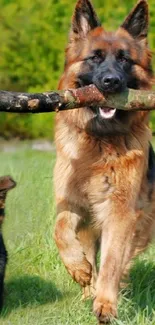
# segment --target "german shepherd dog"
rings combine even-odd
[[[73,279],[83,287],[84,298],[90,294],[94,296],[93,309],[100,324],[109,322],[113,317],[117,317],[117,302],[120,283],[122,278],[129,270],[132,258],[147,247],[155,232],[155,159],[153,150],[150,144],[151,134],[148,124],[149,118],[149,112],[127,112],[105,107],[84,107],[77,109],[58,113],[56,120],[56,138],[57,157],[54,175],[58,218],[56,224],[54,237],[64,264]],[[151,53],[148,47],[147,40],[148,25],[149,21],[148,5],[146,0],[140,0],[119,28],[114,32],[107,32],[101,25],[92,5],[89,0],[79,0],[75,7],[66,55],[64,72],[59,83],[59,89],[75,88],[87,85],[94,84],[102,92],[111,93],[122,92],[127,88],[149,90],[153,81],[153,74],[151,66]],[[96,266],[96,257],[99,247],[101,252],[99,270]]]

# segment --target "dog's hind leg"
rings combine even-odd
[[[58,212],[58,217],[55,228],[55,233],[54,235],[57,246],[59,250],[60,255],[63,261],[65,266],[72,277],[78,283],[83,287],[90,284],[92,275],[92,267],[90,263],[87,259],[84,251],[79,239],[78,238],[77,234],[79,226],[82,221],[82,217],[80,209],[74,207],[70,205],[67,201],[64,201],[59,203],[57,208]]]

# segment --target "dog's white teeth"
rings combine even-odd
[[[99,107],[99,112],[101,117],[106,119],[110,119],[110,118],[114,117],[116,110],[116,109],[109,108],[105,107],[103,108]]]

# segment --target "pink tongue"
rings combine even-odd
[[[111,118],[115,115],[116,109],[105,107],[101,107],[103,108],[99,107],[99,110],[101,117],[109,119],[107,118]]]

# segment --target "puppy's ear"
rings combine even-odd
[[[72,20],[72,23],[70,37],[71,39],[83,38],[86,36],[89,31],[101,25],[94,9],[90,1],[88,0],[79,0],[76,5]]]
[[[134,38],[136,38],[140,40],[143,40],[147,38],[148,30],[149,19],[149,15],[148,4],[146,0],[140,0],[131,12],[127,17],[124,22],[121,26],[122,27]]]
[[[0,178],[0,192],[5,190],[7,191],[15,187],[16,186],[16,182],[9,176],[3,176],[1,177]]]

